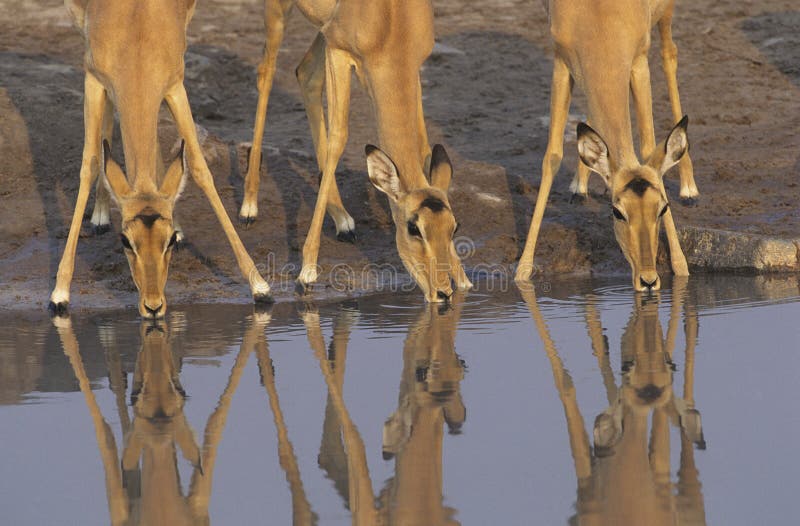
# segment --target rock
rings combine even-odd
[[[711,270],[727,270],[757,272],[800,272],[800,240],[789,240],[722,230],[693,227],[686,227],[679,230],[679,236],[681,244],[690,266]]]

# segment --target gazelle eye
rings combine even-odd
[[[178,233],[176,230],[172,235],[169,241],[167,248],[170,248],[174,246],[177,241]]]
[[[133,250],[130,242],[127,237],[123,234],[120,234],[120,239],[123,246],[126,250]]]
[[[612,207],[612,211],[614,218],[621,221],[625,221],[625,217],[620,210],[616,207]]]
[[[407,224],[407,228],[409,235],[417,237],[422,237],[421,233],[417,225],[410,221]]]
[[[669,207],[669,203],[667,203],[660,212],[658,217],[662,217],[667,211]]]

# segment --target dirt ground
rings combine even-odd
[[[693,161],[701,198],[697,208],[677,205],[677,171],[666,178],[677,226],[701,226],[800,239],[800,10],[795,0],[718,1],[679,2],[673,29],[679,50],[679,83],[684,111],[689,114]],[[423,71],[424,104],[431,143],[442,142],[456,165],[451,200],[461,225],[459,234],[472,240],[464,261],[468,269],[487,263],[503,268],[514,264],[523,244],[535,200],[547,135],[552,50],[542,3],[532,0],[434,0],[438,45]],[[82,145],[82,40],[59,0],[0,0],[0,308],[43,308],[47,303],[76,197]],[[263,46],[263,5],[256,1],[201,0],[189,29],[186,82],[196,120],[208,133],[204,147],[220,193],[232,218],[238,211],[257,95],[255,77]],[[268,112],[258,221],[248,229],[239,228],[244,244],[275,285],[278,298],[290,298],[316,194],[317,170],[302,102],[293,72],[316,31],[297,11],[290,16]],[[568,186],[576,164],[574,128],[568,130],[563,167],[555,182],[537,249],[536,262],[546,273],[627,273],[627,267],[613,239],[608,205],[599,177],[590,179],[590,199],[583,205],[570,204]],[[344,201],[355,220],[359,239],[355,245],[336,242],[332,222],[326,219],[319,259],[324,268],[343,262],[357,268],[370,263],[399,265],[387,200],[369,185],[362,146],[377,139],[365,91],[357,87],[353,95],[350,140],[337,174]],[[176,211],[187,235],[186,247],[174,256],[167,293],[171,302],[249,301],[248,290],[212,212],[197,188],[190,184]],[[79,241],[71,303],[73,308],[118,307],[135,303],[135,291],[116,233],[120,216],[113,214],[114,231],[94,238],[88,233]],[[653,40],[651,64],[656,130],[662,137],[672,126],[657,37]],[[583,96],[575,93],[569,122],[583,119]],[[164,146],[168,149],[175,137],[165,117]],[[118,140],[114,156],[122,161]]]

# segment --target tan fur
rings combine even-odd
[[[321,30],[297,69],[322,179],[312,221],[303,249],[303,266],[298,281],[305,287],[318,278],[317,262],[322,224],[326,211],[334,219],[338,236],[346,238],[354,236],[354,222],[342,204],[335,178],[335,171],[347,141],[351,78],[353,69],[370,95],[377,122],[379,143],[396,167],[403,193],[430,193],[446,200],[446,188],[437,192],[426,178],[431,153],[424,121],[419,73],[420,67],[433,48],[433,11],[429,0],[265,0],[265,22],[267,37],[264,57],[259,68],[259,97],[254,134],[240,218],[247,223],[257,215],[257,195],[264,124],[278,51],[283,35],[285,17],[294,5]],[[394,221],[397,227],[397,245],[401,258],[429,301],[441,301],[451,293],[451,288],[442,275],[429,269],[439,266],[453,277],[458,288],[469,288],[471,284],[464,273],[451,239],[442,236],[426,239],[424,248],[415,245],[405,232],[405,218],[413,213],[413,203],[399,200],[392,205]],[[454,222],[451,210],[434,219],[445,224]],[[323,87],[327,98],[327,122],[323,114]]]
[[[651,156],[658,155],[654,136],[648,55],[651,26],[658,24],[662,40],[662,52],[675,121],[682,117],[676,79],[676,49],[671,37],[671,21],[675,0],[552,0],[546,2],[555,49],[551,94],[551,118],[548,144],[542,167],[542,179],[528,236],[515,277],[518,282],[531,277],[536,242],[553,179],[559,168],[563,154],[563,137],[573,84],[577,83],[586,95],[588,103],[588,119],[606,149],[607,165],[587,165],[585,160],[570,188],[577,193],[585,193],[589,167],[598,172],[611,190],[613,204],[630,210],[626,217],[632,221],[626,226],[614,226],[621,247],[631,265],[635,290],[657,290],[660,285],[651,256],[657,248],[658,218],[666,199],[661,178],[666,170],[661,166],[651,169]],[[676,275],[688,275],[688,268],[678,240],[671,212],[668,208],[662,218],[669,243],[672,268]],[[693,198],[697,195],[688,154],[679,159],[681,164],[682,197]],[[631,124],[629,92],[633,94],[644,165],[640,164],[634,151]],[[624,189],[631,180],[642,175],[653,182],[654,191],[648,191],[645,196],[625,195]]]
[[[658,302],[637,297],[633,312],[622,338],[622,359],[625,369],[621,386],[616,385],[596,308],[591,300],[587,307],[587,326],[595,355],[604,381],[609,407],[595,419],[592,449],[579,406],[575,386],[557,351],[532,290],[525,289],[523,296],[530,310],[551,365],[554,382],[563,405],[578,488],[576,524],[652,525],[705,524],[704,504],[694,460],[693,444],[705,448],[699,412],[694,408],[693,389],[694,348],[697,332],[697,314],[687,308],[685,312],[686,341],[684,390],[681,398],[673,394],[672,356],[686,292],[686,278],[676,278],[671,315],[665,339],[658,317]],[[671,483],[669,427],[671,421],[681,427],[680,464],[675,492]],[[652,396],[644,398],[639,394],[649,391]],[[652,424],[648,438],[648,419]]]
[[[78,236],[90,189],[99,175],[104,178],[122,213],[122,232],[136,249],[126,252],[140,294],[139,309],[143,317],[161,317],[167,308],[163,292],[169,263],[168,242],[176,231],[172,212],[187,169],[206,195],[231,244],[242,274],[248,279],[254,297],[259,300],[268,297],[269,287],[258,272],[235,231],[215,189],[212,176],[203,157],[183,84],[186,41],[185,31],[194,9],[195,0],[121,0],[112,2],[96,0],[66,0],[66,5],[86,41],[85,65],[85,135],[79,192],[63,257],[59,266],[56,285],[51,296],[51,307],[60,313],[67,309]],[[178,161],[179,168],[158,174],[161,163],[157,140],[158,113],[163,100],[167,102],[186,146],[185,159]],[[128,178],[104,151],[103,142],[110,142],[114,108],[118,111]],[[98,200],[93,221],[108,221],[106,186],[98,190]],[[163,217],[154,228],[140,229],[135,218],[146,209]]]

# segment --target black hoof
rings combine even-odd
[[[101,224],[99,225],[93,225],[92,229],[95,236],[99,236],[104,234],[110,231],[111,227],[110,224]]]
[[[312,286],[309,284],[305,284],[298,280],[295,284],[295,294],[302,296],[310,295]]]
[[[680,198],[680,202],[683,206],[688,207],[693,207],[697,206],[698,202],[698,197],[682,198],[684,197]]]
[[[275,303],[272,295],[268,294],[254,294],[253,299],[256,306],[270,306]]]
[[[576,193],[572,193],[570,198],[569,201],[570,204],[582,204],[586,202],[587,200],[587,194]]]
[[[347,242],[353,244],[357,241],[357,236],[355,230],[348,230],[350,231],[345,231],[337,233],[337,240],[341,242]]]
[[[57,304],[51,301],[48,306],[48,309],[52,317],[68,317],[68,302],[61,302]]]
[[[252,225],[255,222],[256,218],[255,216],[239,216],[238,218],[241,225],[248,227]]]

